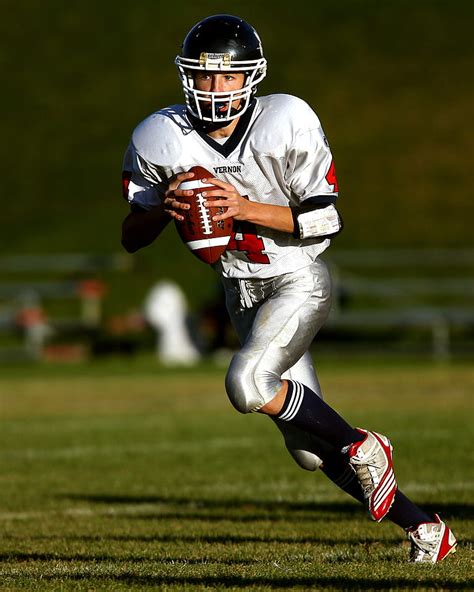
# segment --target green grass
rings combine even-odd
[[[300,471],[283,448],[281,437],[269,420],[259,415],[241,416],[232,410],[223,390],[223,369],[208,367],[178,371],[160,369],[147,359],[129,364],[123,361],[72,367],[37,366],[29,370],[5,369],[0,377],[2,466],[0,487],[1,495],[0,590],[179,590],[364,589],[473,589],[470,557],[473,528],[471,419],[474,370],[466,365],[435,366],[428,363],[355,366],[324,362],[319,369],[327,399],[354,424],[376,428],[389,434],[395,446],[397,473],[402,490],[427,510],[440,512],[460,538],[458,553],[437,566],[407,564],[408,546],[402,531],[388,521],[378,525],[369,520],[359,505],[338,491],[323,475]]]

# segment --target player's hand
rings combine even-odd
[[[181,212],[190,208],[189,204],[181,203],[177,198],[193,194],[192,190],[183,191],[178,189],[179,186],[182,182],[192,178],[195,174],[191,172],[186,172],[184,173],[180,173],[174,176],[170,181],[168,189],[165,193],[165,197],[164,201],[165,211],[174,219],[180,221],[184,221],[184,216]]]
[[[215,197],[219,199],[204,202],[205,207],[222,207],[226,208],[222,214],[214,215],[212,219],[215,221],[224,220],[228,218],[233,218],[237,220],[248,220],[250,216],[251,207],[251,202],[247,199],[240,195],[233,185],[216,178],[210,179],[203,179],[203,182],[207,182],[222,189],[218,190],[203,191],[202,194],[205,198]]]

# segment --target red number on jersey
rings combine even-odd
[[[122,174],[122,195],[125,200],[128,201],[128,192],[130,181],[132,176],[132,172],[128,171],[123,171]]]
[[[338,184],[337,180],[335,167],[334,160],[332,160],[327,174],[325,178],[327,179],[328,184],[333,185],[333,190],[334,192],[338,192]]]
[[[269,264],[270,261],[267,255],[263,252],[264,248],[264,243],[262,237],[258,236],[254,225],[247,222],[240,222],[233,234],[227,246],[227,250],[236,250],[245,253],[250,262],[264,264]],[[235,237],[240,234],[239,238]]]

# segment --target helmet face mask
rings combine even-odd
[[[203,20],[191,29],[182,46],[182,51],[175,60],[183,87],[188,110],[195,117],[206,122],[229,122],[241,116],[249,106],[256,92],[258,83],[264,79],[266,74],[266,63],[258,34],[251,26],[240,18],[228,15],[217,15]],[[200,71],[223,74],[231,72],[244,74],[244,83],[241,89],[221,92],[196,90],[195,76]]]

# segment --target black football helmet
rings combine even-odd
[[[216,123],[230,121],[242,115],[248,107],[257,89],[257,84],[263,80],[266,74],[266,64],[260,39],[255,29],[241,18],[224,14],[207,17],[195,25],[187,35],[181,47],[181,52],[175,59],[182,84],[188,109],[193,116],[201,120]],[[240,90],[229,92],[207,92],[196,90],[194,76],[198,70],[213,72],[243,72],[245,76],[244,86]],[[232,102],[240,100],[238,108],[232,108]],[[210,109],[201,108],[207,103],[212,104]]]

